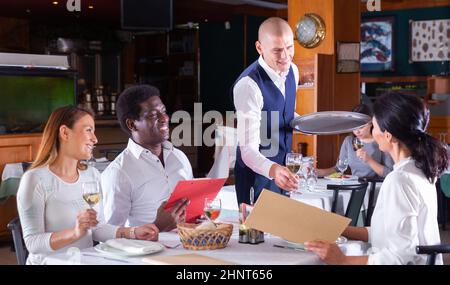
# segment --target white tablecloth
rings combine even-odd
[[[200,254],[230,262],[245,265],[279,265],[324,264],[314,253],[286,248],[275,247],[274,244],[278,245],[283,244],[283,240],[273,235],[265,233],[265,243],[255,244],[242,244],[238,242],[238,209],[234,185],[223,187],[218,196],[222,201],[222,210],[220,215],[217,220],[233,224],[233,234],[226,248],[215,250],[204,250],[198,251],[186,250],[181,246],[177,232],[168,232],[160,233],[159,242],[165,245],[172,247],[175,245],[180,245],[176,248],[168,248],[153,255],[178,255],[192,253]],[[108,256],[98,252],[93,248],[80,250],[75,249],[65,253],[60,253],[49,256],[44,260],[44,264],[52,265],[61,264],[103,264],[119,265],[146,264],[142,261],[143,257],[126,257]],[[367,250],[369,244],[358,241],[349,241],[340,245],[343,252],[349,255],[363,255]],[[320,192],[299,195],[301,200],[306,201],[322,201],[324,208],[331,208],[331,202],[332,196]],[[86,256],[86,254],[93,254],[97,256]],[[305,197],[311,197],[310,200],[306,199]]]
[[[280,238],[273,236],[269,234],[265,234],[265,242],[256,245],[250,244],[242,244],[238,242],[238,226],[234,225],[233,234],[226,248],[214,250],[204,250],[196,251],[184,249],[181,245],[174,249],[167,249],[153,255],[154,256],[190,254],[193,253],[207,256],[242,265],[319,265],[323,263],[316,255],[310,252],[284,248],[274,247],[274,244],[280,244]],[[88,248],[80,251],[76,249],[63,253],[55,254],[45,258],[44,264],[51,265],[81,264],[92,265],[121,265],[144,264],[142,256],[135,257],[110,256],[98,253],[94,248]],[[367,244],[359,241],[350,241],[340,246],[348,255],[363,255],[367,249]],[[171,245],[179,243],[178,233],[172,232],[160,234],[159,240],[162,244]],[[87,256],[82,254],[94,254],[97,256]]]
[[[318,179],[318,182],[312,192],[304,190],[299,191],[299,193],[293,193],[290,197],[302,202],[319,208],[324,210],[331,211],[331,208],[333,200],[333,190],[326,190],[326,184],[335,183],[337,182],[325,179]],[[238,205],[234,185],[229,185],[224,187],[219,193],[218,197],[222,199],[222,208],[232,210],[238,211]],[[351,196],[351,191],[340,191],[339,193],[336,213],[344,215]],[[367,191],[361,211],[366,210],[368,206],[368,191]],[[381,183],[379,183],[376,188],[375,195],[376,200]],[[348,184],[355,183],[355,181],[349,181]]]

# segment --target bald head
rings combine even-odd
[[[284,19],[276,17],[272,17],[267,19],[260,25],[258,32],[258,41],[259,41],[263,43],[265,42],[272,37],[282,37],[286,35],[291,35],[293,38],[293,34],[291,29],[289,25]]]
[[[271,17],[264,21],[260,26],[258,32],[258,40],[256,43],[256,48],[258,52],[270,68],[271,67],[276,72],[281,75],[288,71],[294,54],[294,43],[292,30],[286,21],[277,17]]]

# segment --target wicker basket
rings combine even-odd
[[[184,248],[194,250],[208,250],[224,248],[228,243],[232,233],[233,228],[233,224],[216,224],[216,230],[198,230],[195,228],[199,225],[197,224],[182,223],[177,225],[178,231],[179,236]]]

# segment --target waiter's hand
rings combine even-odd
[[[274,179],[277,186],[285,190],[290,191],[295,191],[298,189],[298,185],[299,181],[298,176],[291,173],[288,168],[287,168],[276,163],[274,163],[271,167],[269,172],[269,176]]]

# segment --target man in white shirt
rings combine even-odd
[[[136,85],[125,90],[119,97],[117,104],[117,116],[123,130],[128,133],[130,137],[127,147],[105,170],[102,174],[102,183],[105,218],[108,223],[115,225],[137,226],[148,223],[153,223],[162,231],[167,231],[175,228],[177,223],[184,220],[187,201],[183,200],[169,210],[163,210],[165,204],[178,181],[193,178],[192,168],[189,161],[184,153],[177,149],[168,141],[169,135],[169,118],[166,113],[166,109],[159,96],[159,90],[153,86],[145,85]]]
[[[236,190],[238,203],[250,203],[250,187],[254,188],[256,199],[264,188],[278,193],[285,194],[285,190],[295,190],[299,179],[289,171],[284,165],[286,154],[291,151],[292,139],[292,128],[288,125],[294,117],[296,90],[299,79],[298,69],[292,62],[294,51],[293,33],[287,22],[280,18],[269,18],[263,22],[259,28],[256,46],[260,58],[248,67],[239,77],[233,87],[233,98],[237,116],[238,139],[239,145],[235,168]],[[267,134],[270,144],[263,145],[260,135],[261,132]]]

